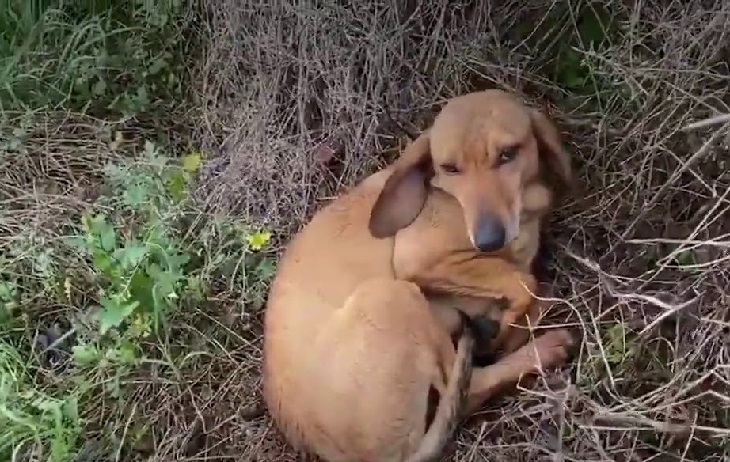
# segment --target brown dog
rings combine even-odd
[[[537,250],[540,217],[551,206],[550,190],[543,185],[547,166],[560,178],[570,181],[570,166],[553,125],[539,112],[528,109],[504,92],[493,90],[456,97],[447,103],[428,132],[416,139],[393,165],[369,177],[318,212],[289,244],[270,290],[265,318],[264,349],[264,398],[273,417],[292,445],[315,453],[327,461],[397,462],[433,459],[440,452],[456,419],[476,411],[485,401],[526,374],[563,362],[573,339],[565,330],[552,331],[519,348],[523,340],[511,342],[509,324],[530,314],[536,282],[529,274],[529,264]],[[469,369],[463,358],[470,338],[464,334],[456,351],[449,335],[460,325],[447,301],[452,296],[481,300],[505,297],[508,302],[494,347],[505,347],[507,353],[491,366],[472,371],[465,408],[460,405],[459,386]],[[429,397],[441,397],[433,420],[428,423]],[[465,303],[476,317],[490,308],[483,303]],[[448,294],[441,302],[436,296],[429,302],[423,293]]]

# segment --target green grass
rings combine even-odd
[[[159,112],[184,96],[186,48],[194,45],[194,40],[186,40],[185,19],[186,6],[179,0],[151,2],[123,2],[123,6],[103,7],[116,2],[28,2],[12,0],[0,20],[0,98],[3,110],[71,109],[94,113],[120,114],[128,117]]]
[[[99,412],[99,398],[103,396],[104,406],[123,411],[135,387],[125,384],[128,378],[142,374],[152,363],[175,370],[191,351],[187,348],[171,346],[171,320],[179,320],[210,297],[213,283],[223,278],[237,282],[243,287],[262,287],[271,273],[271,259],[258,251],[265,245],[270,234],[248,230],[230,221],[207,221],[189,201],[190,183],[201,158],[192,153],[179,161],[160,154],[159,148],[148,142],[144,157],[108,167],[105,193],[97,200],[95,208],[67,228],[67,236],[54,243],[26,248],[14,257],[5,254],[0,271],[2,282],[2,328],[5,334],[0,347],[2,378],[0,385],[0,426],[9,430],[0,437],[0,457],[9,461],[12,449],[28,444],[54,461],[72,460],[80,445],[84,429]],[[46,306],[76,307],[77,318],[69,318],[64,309],[59,313],[74,335],[68,362],[61,368],[47,364],[33,350],[30,337],[37,313],[22,309],[38,297],[39,290]],[[111,420],[106,431],[115,432],[121,423]],[[253,271],[235,271],[240,264]],[[151,352],[144,345],[156,345]]]
[[[516,43],[521,43],[532,52],[538,50],[545,57],[549,56],[548,63],[541,71],[561,90],[563,97],[560,103],[568,108],[579,105],[584,110],[589,109],[603,112],[611,105],[625,105],[632,100],[631,94],[624,81],[611,74],[612,70],[606,61],[606,54],[624,39],[624,25],[627,18],[611,10],[602,2],[591,0],[579,0],[572,2],[560,2],[555,4],[540,18],[536,25],[526,21],[515,26],[511,33]]]
[[[161,136],[168,127],[180,126],[192,104],[188,98],[190,78],[186,66],[198,37],[188,21],[191,9],[180,1],[154,2],[79,2],[9,2],[0,15],[0,157],[3,170],[17,174],[17,159],[38,162],[31,139],[41,133],[41,143],[68,144],[69,166],[84,153],[83,140],[72,140],[78,133],[47,130],[49,116],[95,120],[109,136],[108,160],[102,168],[81,165],[74,167],[95,181],[100,195],[81,210],[64,212],[54,233],[28,227],[22,236],[3,231],[0,249],[0,429],[0,460],[73,461],[91,453],[96,457],[138,455],[135,446],[151,432],[145,413],[130,413],[145,377],[152,373],[176,377],[200,366],[197,357],[211,354],[202,322],[187,323],[222,283],[248,289],[247,301],[261,304],[264,285],[274,269],[271,258],[262,250],[271,235],[265,231],[248,229],[228,219],[207,217],[192,198],[202,154],[195,151],[178,151]],[[130,119],[135,123],[134,139],[123,138]],[[156,129],[143,129],[150,120]],[[55,335],[49,325],[59,326]]]

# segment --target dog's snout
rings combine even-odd
[[[506,239],[506,232],[505,227],[499,219],[493,216],[489,215],[481,218],[477,224],[474,234],[474,244],[476,248],[483,252],[491,252],[496,251],[504,247]]]

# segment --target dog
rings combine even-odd
[[[552,205],[555,190],[571,181],[570,159],[561,147],[558,131],[545,116],[503,91],[489,90],[455,97],[445,104],[432,126],[411,143],[392,165],[368,177],[319,211],[288,244],[271,286],[264,316],[263,398],[276,424],[293,446],[330,462],[417,462],[437,458],[457,420],[475,412],[482,404],[525,375],[566,362],[574,340],[566,330],[552,330],[526,344],[527,336],[513,335],[512,324],[526,323],[540,312],[532,296],[538,285],[529,268],[538,248],[541,218]],[[504,351],[494,364],[471,371],[466,356],[475,335],[461,313],[473,321],[492,312],[496,299],[505,299],[504,308],[496,316],[500,328],[488,348]],[[451,335],[461,330],[456,348]],[[435,411],[429,404],[438,401]]]

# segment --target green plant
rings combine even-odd
[[[585,53],[603,50],[610,42],[610,36],[614,31],[615,25],[605,7],[599,3],[589,2],[576,11],[576,24],[568,29],[576,31],[568,39],[559,41],[557,56],[555,60],[555,80],[567,89],[579,92],[592,91],[595,84],[597,86],[595,68],[601,65],[589,58]]]
[[[143,114],[162,107],[183,97],[184,49],[186,43],[180,31],[185,10],[180,0],[155,2],[141,1],[117,3],[111,2],[27,2],[13,1],[6,3],[0,15],[0,99],[4,110],[36,111],[43,108],[64,108],[99,113],[111,112],[129,117]]]
[[[61,135],[55,121],[69,117],[91,124],[98,118],[116,121],[101,124],[103,137],[108,127],[132,127],[147,139],[164,139],[169,127],[180,122],[187,108],[187,61],[194,53],[195,34],[186,18],[193,13],[191,5],[180,0],[115,2],[49,0],[33,1],[8,0],[0,5],[0,149],[5,177],[26,177],[20,165],[36,156],[31,142],[40,135],[51,144],[71,145],[70,155],[53,159],[101,187],[101,197],[82,214],[71,208],[60,212],[60,230],[24,228],[27,232],[15,233],[13,218],[1,224],[0,256],[0,460],[43,460],[62,462],[75,460],[86,439],[100,439],[100,451],[116,451],[126,441],[118,435],[134,386],[127,381],[153,363],[175,366],[176,359],[190,354],[190,349],[179,345],[171,326],[185,322],[185,308],[200,307],[209,297],[213,282],[223,277],[214,259],[222,259],[212,241],[209,248],[200,243],[230,223],[215,224],[188,199],[202,157],[194,153],[181,160],[162,154],[162,149],[148,142],[143,157],[110,164],[104,173],[95,166],[79,165],[75,155],[79,134],[73,129]],[[247,273],[256,273],[258,261],[267,262],[266,252],[256,252],[238,227],[224,251],[241,262]],[[132,140],[125,140],[124,146],[113,146],[112,159],[131,152]],[[60,337],[51,338],[46,326],[61,325]],[[60,354],[52,360],[45,349],[50,344]],[[166,127],[152,134],[150,125]]]
[[[21,246],[7,250],[0,271],[0,323],[8,329],[17,326],[10,337],[19,344],[27,341],[23,326],[33,322],[34,312],[18,310],[35,294],[42,293],[47,303],[74,308],[78,314],[64,319],[74,334],[68,345],[71,361],[48,391],[33,383],[27,370],[34,361],[26,349],[1,344],[3,379],[0,383],[0,410],[14,429],[0,445],[0,450],[17,447],[20,442],[29,441],[63,461],[70,459],[85,428],[84,420],[103,399],[107,407],[113,402],[118,412],[125,408],[128,394],[126,378],[143,370],[146,365],[154,362],[168,364],[175,357],[187,357],[189,350],[172,353],[171,320],[184,318],[189,311],[204,306],[214,284],[226,282],[246,290],[249,307],[263,302],[264,290],[274,268],[272,259],[264,250],[272,234],[265,230],[251,229],[225,217],[209,217],[202,213],[191,198],[195,175],[202,161],[200,153],[192,153],[179,160],[165,155],[159,146],[147,141],[143,156],[107,166],[103,194],[91,209],[81,215],[62,242],[32,238],[16,242]],[[117,430],[113,421],[108,429],[111,435]],[[151,350],[144,344],[157,346]]]
[[[91,273],[88,278],[97,286],[98,306],[93,321],[99,336],[96,342],[78,344],[73,351],[78,364],[93,365],[103,359],[130,364],[139,359],[138,342],[152,334],[161,335],[167,320],[181,305],[203,301],[211,279],[220,274],[225,275],[228,262],[244,259],[244,265],[256,275],[267,277],[268,259],[253,260],[250,255],[262,249],[270,237],[269,232],[243,232],[239,226],[225,222],[208,224],[198,216],[187,201],[189,186],[201,160],[197,153],[186,156],[179,165],[161,154],[156,147],[148,141],[143,160],[108,167],[110,185],[114,193],[102,202],[112,214],[83,215],[79,233],[71,237],[68,241],[88,257]],[[220,236],[226,242],[217,241],[215,252],[206,256],[197,251],[199,240],[211,232]],[[180,224],[196,222],[191,232],[182,233]],[[107,341],[107,354],[98,344],[99,339]]]
[[[0,457],[4,460],[20,460],[19,455],[34,452],[50,462],[63,462],[71,459],[81,436],[84,422],[79,413],[78,394],[71,392],[62,397],[55,397],[39,388],[32,381],[27,358],[22,355],[19,347],[4,339],[0,339],[0,429]]]
[[[18,305],[17,301],[18,291],[17,282],[5,277],[0,277],[0,328],[6,325],[16,312]],[[3,275],[3,271],[0,268],[0,275]]]

